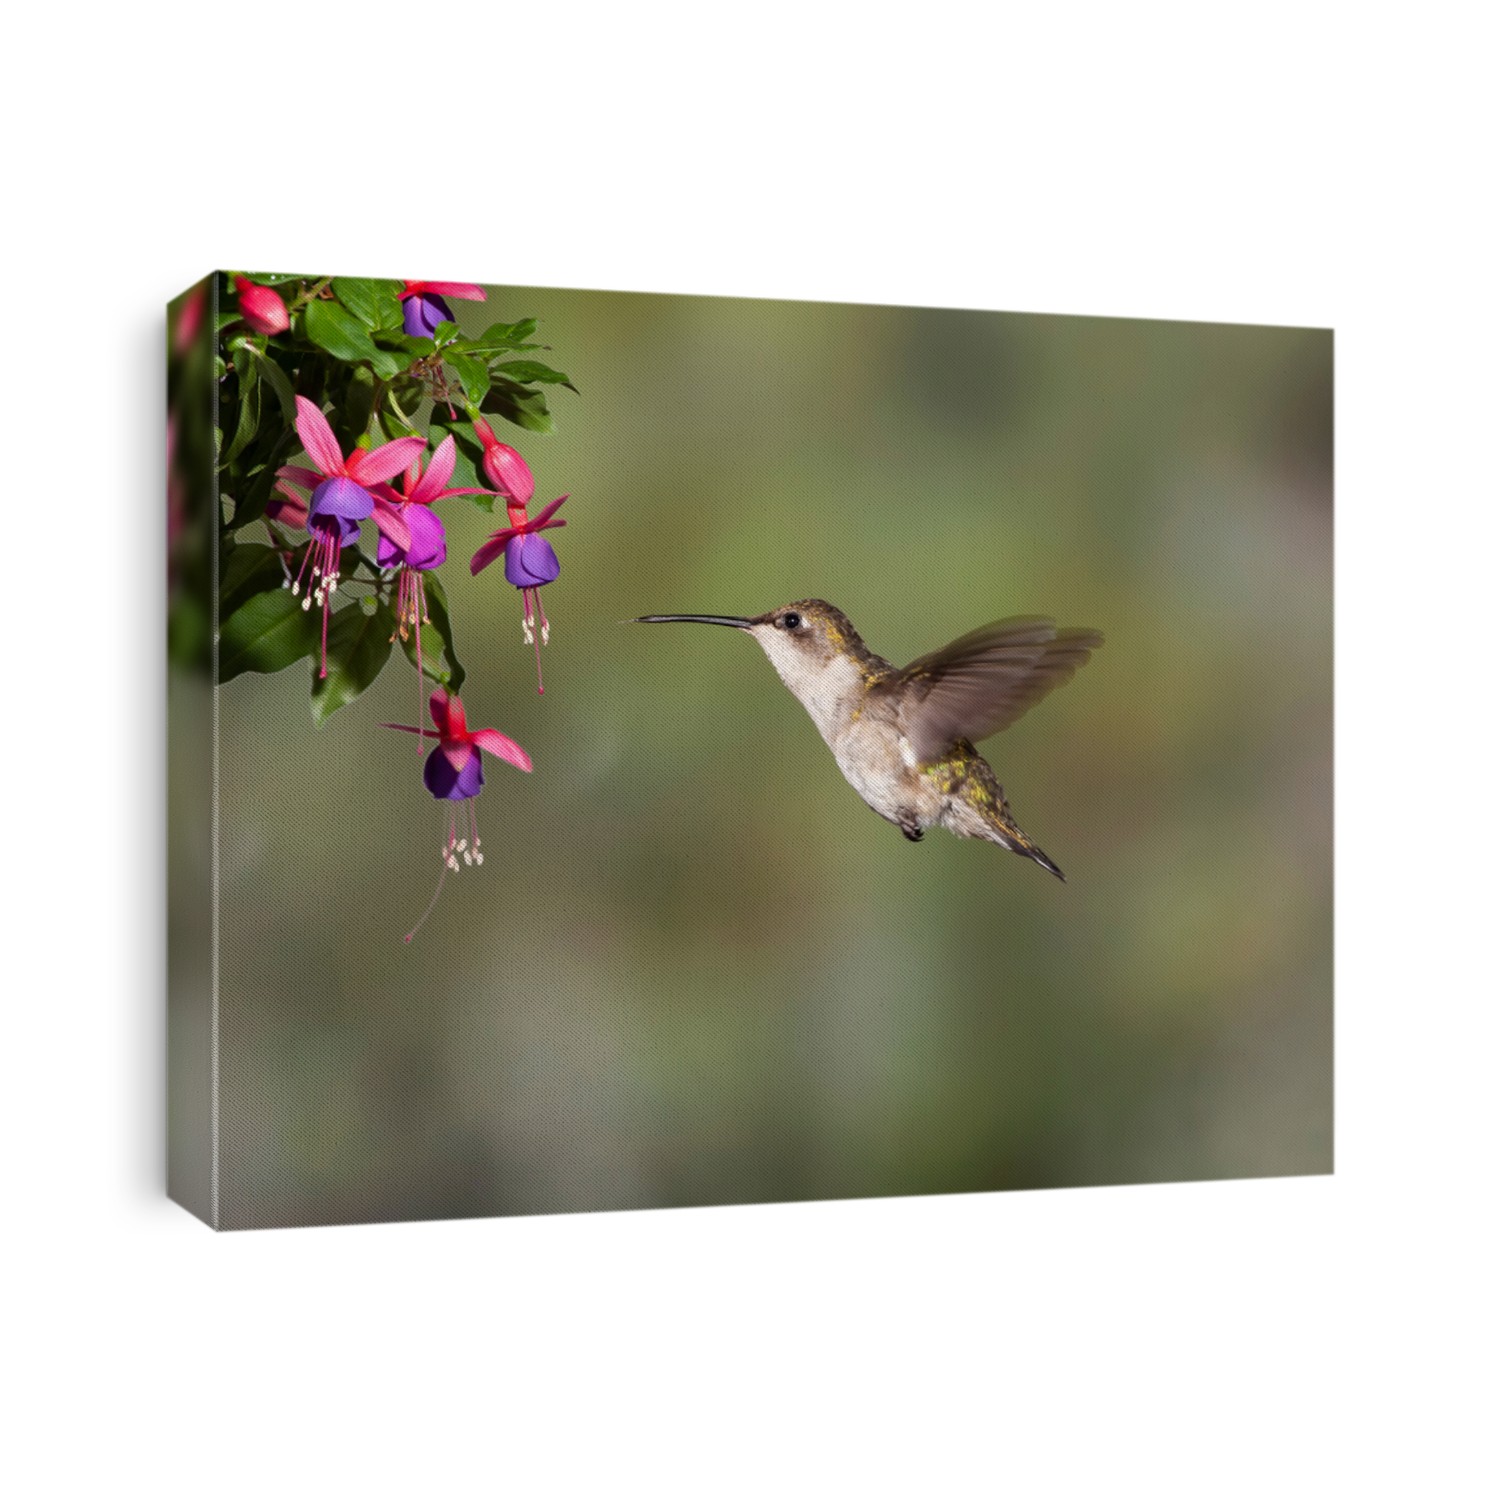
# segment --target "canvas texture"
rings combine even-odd
[[[1313,1174],[1332,1171],[1332,332],[1325,330],[245,272],[212,274],[168,307],[169,1191],[215,1228],[236,1229]]]

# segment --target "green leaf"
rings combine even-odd
[[[334,278],[332,286],[337,299],[368,329],[400,327],[402,320],[402,313],[399,298],[400,283],[393,280]]]
[[[500,336],[508,338],[511,342],[516,343],[530,338],[537,328],[537,318],[523,318],[510,325],[496,324],[486,331],[485,337]]]
[[[391,639],[395,632],[395,618],[390,608],[382,603],[370,615],[358,604],[350,604],[337,611],[330,620],[327,643],[327,676],[319,678],[318,665],[314,666],[311,705],[314,722],[321,726],[337,710],[353,701],[375,681],[390,655]]]
[[[408,356],[407,365],[419,359],[432,356],[436,351],[435,341],[425,336],[409,336],[399,329],[377,329],[370,335],[378,347]]]
[[[482,402],[490,387],[489,371],[481,360],[472,356],[457,354],[444,350],[445,361],[458,377],[469,402],[476,405]]]
[[[260,390],[258,376],[258,365],[242,345],[234,350],[233,363],[238,376],[238,419],[233,437],[221,460],[223,467],[230,466],[254,437],[260,421]]]
[[[274,547],[256,544],[238,544],[228,541],[221,559],[219,591],[219,613],[221,619],[228,619],[253,597],[269,591],[282,589],[287,579],[281,555]]]
[[[539,348],[544,346],[525,342],[536,329],[536,319],[522,319],[514,324],[497,323],[492,325],[475,339],[456,339],[454,346],[459,352],[490,355]]]
[[[565,374],[537,361],[529,360],[512,360],[502,362],[494,366],[495,371],[517,382],[526,383],[560,384],[576,392],[576,388]]]
[[[442,346],[461,337],[462,331],[455,322],[445,320],[439,322],[433,330],[432,338],[437,346]]]
[[[275,434],[262,463],[245,476],[244,486],[231,495],[234,505],[232,518],[226,523],[231,531],[236,531],[263,516],[272,494],[276,479],[275,469],[290,455],[296,436],[295,427],[288,426]]]
[[[481,404],[481,410],[497,414],[525,429],[544,434],[553,431],[553,424],[541,392],[528,389],[498,376],[488,395]]]
[[[252,343],[245,346],[257,357],[258,367],[265,382],[270,385],[280,405],[283,416],[288,423],[295,422],[296,412],[293,387],[287,375],[270,355]]]
[[[375,392],[374,378],[366,367],[360,366],[350,371],[351,378],[331,424],[341,448],[347,453],[367,434],[374,407]]]
[[[391,354],[377,347],[363,324],[338,302],[313,300],[304,309],[304,327],[307,337],[314,343],[337,358],[349,362],[367,362],[381,378],[388,378],[400,372],[404,365]]]
[[[451,619],[445,592],[435,573],[429,572],[422,576],[428,619],[424,624],[424,650],[421,670],[426,678],[443,684],[453,693],[460,692],[466,673],[456,655],[452,642]],[[401,640],[403,650],[413,666],[417,665],[416,640],[414,633],[409,630]],[[447,664],[447,671],[440,671],[436,666],[437,654],[432,648],[435,636]]]
[[[410,423],[404,420],[388,406],[382,405],[378,413],[378,420],[384,439],[392,440],[410,436],[427,436]]]
[[[284,588],[254,595],[222,623],[219,634],[219,681],[226,682],[246,671],[268,673],[279,672],[317,649],[319,623],[311,609],[303,609],[303,601]]]

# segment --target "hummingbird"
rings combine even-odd
[[[985,839],[1030,858],[1063,881],[1063,871],[1017,826],[998,778],[973,744],[1008,727],[1049,692],[1067,681],[1104,641],[1097,629],[1057,627],[1050,618],[1015,616],[988,624],[900,668],[869,650],[843,611],[820,599],[807,598],[754,617],[701,614],[648,615],[633,623],[706,623],[739,629],[756,639],[783,682],[809,714],[848,782],[868,806],[915,843],[929,827],[940,826],[959,837]]]

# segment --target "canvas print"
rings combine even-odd
[[[235,270],[211,274],[168,306],[169,1192],[216,1228],[232,1229],[1314,1174],[1332,1170],[1332,334],[1329,330],[627,293]]]

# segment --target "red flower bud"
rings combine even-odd
[[[280,296],[274,289],[254,283],[244,276],[236,275],[235,287],[239,300],[240,311],[245,321],[255,332],[272,335],[286,331],[289,326],[289,316],[285,305]]]

